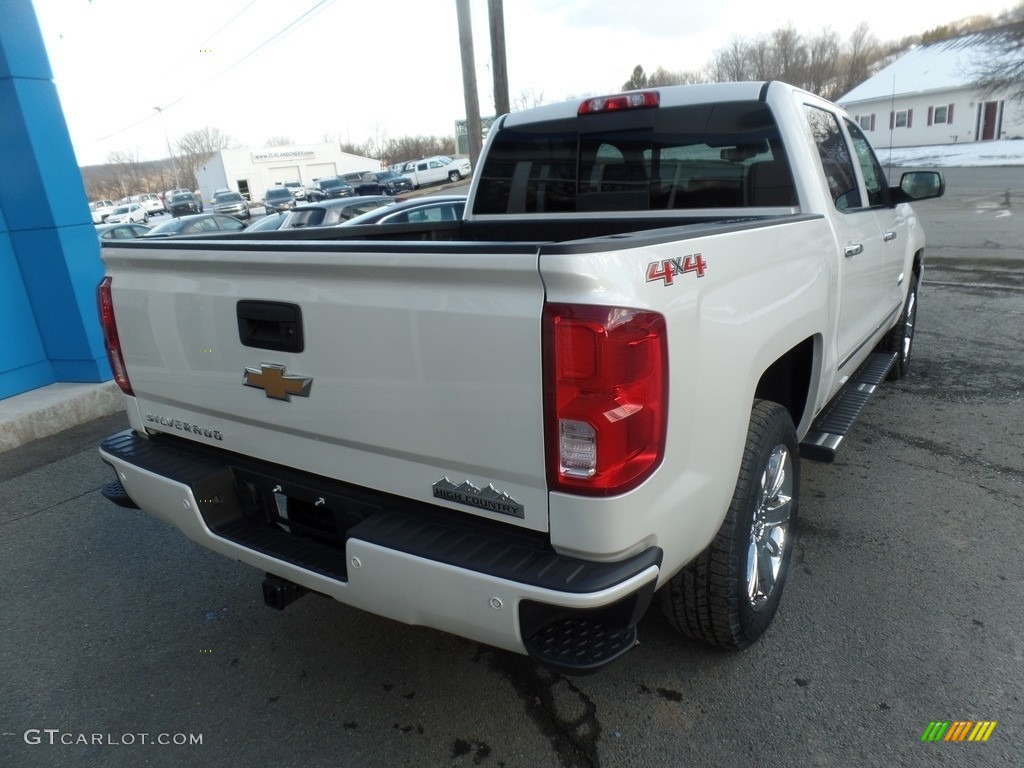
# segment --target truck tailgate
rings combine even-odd
[[[129,407],[134,427],[166,433],[365,487],[543,531],[548,525],[544,456],[540,327],[544,289],[538,273],[536,250],[527,245],[472,246],[403,243],[400,250],[366,244],[305,242],[295,249],[281,243],[178,241],[103,248],[123,354],[136,399]],[[301,352],[293,334],[283,346],[275,343],[291,313],[302,330]]]

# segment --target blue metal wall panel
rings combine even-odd
[[[0,399],[56,381],[104,381],[110,378],[95,308],[95,288],[102,275],[99,248],[83,186],[31,0],[1,0],[0,5],[0,169],[0,325],[4,330],[5,343],[0,346]]]

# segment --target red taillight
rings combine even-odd
[[[665,317],[656,313],[632,309],[584,305],[548,304],[544,312],[543,333],[545,376],[545,421],[549,486],[554,490],[590,495],[611,495],[626,492],[643,482],[660,463],[664,450],[667,413],[667,343]]]
[[[124,394],[129,395],[134,394],[127,374],[122,354],[112,306],[111,287],[112,280],[111,276],[106,276],[98,287],[97,293],[99,314],[104,337],[106,352],[115,381]]]
[[[660,93],[656,91],[639,91],[615,95],[599,97],[588,99],[581,104],[578,110],[578,116],[605,112],[660,107]]]

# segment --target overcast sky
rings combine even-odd
[[[165,140],[204,126],[220,128],[243,146],[262,147],[270,136],[288,136],[298,144],[319,143],[327,133],[359,143],[371,136],[451,135],[455,120],[464,116],[455,0],[130,0],[33,0],[80,165],[103,163],[111,150],[138,151],[143,160],[166,157]],[[1003,0],[976,0],[969,4],[861,0],[855,3],[746,0],[693,3],[682,0],[504,0],[504,10],[511,99],[525,95],[550,101],[616,91],[639,63],[646,69],[698,70],[736,35],[748,39],[788,24],[807,36],[829,27],[844,40],[862,20],[882,42],[916,34],[973,13],[994,15],[1017,4]],[[481,114],[493,114],[487,0],[470,0]]]

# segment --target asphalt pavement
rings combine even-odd
[[[279,613],[261,604],[260,572],[208,552],[143,513],[114,508],[98,492],[113,475],[95,453],[101,438],[126,426],[120,413],[0,454],[0,766],[490,766],[494,768],[593,766],[1024,766],[1024,585],[1020,549],[1024,534],[1024,226],[1024,176],[1019,169],[947,169],[948,197],[917,206],[930,240],[910,378],[882,387],[832,465],[804,464],[801,518],[793,570],[776,622],[759,644],[739,654],[722,654],[680,639],[655,610],[640,625],[640,646],[594,677],[570,678],[546,672],[526,659],[427,629],[399,625],[311,595]],[[996,721],[987,742],[921,742],[934,721]]]

